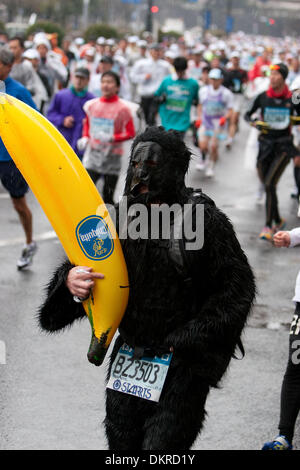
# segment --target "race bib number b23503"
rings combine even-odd
[[[150,401],[158,402],[162,391],[169,367],[172,358],[172,354],[167,354],[161,357],[134,359],[133,354],[133,349],[126,344],[123,344],[118,353],[112,366],[111,373],[107,386],[109,388],[119,392],[132,395]]]

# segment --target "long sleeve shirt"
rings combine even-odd
[[[83,123],[86,116],[83,108],[86,102],[94,98],[94,94],[87,92],[82,96],[77,95],[70,89],[63,89],[56,94],[53,99],[48,110],[47,117],[61,133],[69,143],[78,156],[82,157],[83,153],[77,149],[77,141],[82,137]],[[68,116],[73,116],[74,120],[74,124],[72,128],[65,127],[64,120]]]
[[[172,72],[170,65],[168,62],[160,59],[156,61],[151,58],[143,59],[137,61],[132,68],[130,74],[131,81],[135,84],[137,84],[137,91],[140,96],[153,96],[156,91],[159,87],[164,78],[171,74]]]
[[[135,130],[133,114],[129,106],[121,99],[116,95],[110,98],[101,97],[89,101],[83,106],[86,113],[86,119],[83,130],[83,136],[89,138],[89,143],[84,155],[83,163],[86,168],[96,171],[100,174],[111,174],[118,175],[121,167],[121,160],[120,158],[123,154],[123,142],[132,138],[135,136]]]
[[[300,245],[300,227],[298,227],[288,232],[291,240],[289,248],[292,248],[296,246]],[[296,280],[295,289],[295,294],[292,300],[295,302],[300,302],[300,270],[299,272]]]

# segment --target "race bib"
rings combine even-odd
[[[183,99],[171,97],[167,99],[166,104],[166,109],[168,109],[170,111],[180,112],[184,112],[187,106],[187,101]]]
[[[158,402],[163,388],[169,367],[172,357],[172,352],[161,357],[133,359],[133,348],[130,348],[127,344],[123,344],[118,353],[112,366],[111,373],[107,386],[107,388],[123,393],[136,396],[149,401]]]
[[[91,120],[90,134],[92,138],[92,139],[99,140],[103,142],[107,142],[113,137],[114,133],[114,120],[112,119],[100,118],[93,117]]]
[[[205,115],[210,118],[215,118],[220,117],[224,115],[226,111],[226,108],[223,102],[211,100],[207,100],[203,105],[204,110],[203,110]]]
[[[278,108],[266,107],[264,113],[264,121],[269,124],[269,125],[272,129],[279,130],[283,130],[288,128],[290,124],[290,109],[288,108]]]
[[[241,91],[241,81],[237,78],[233,78],[233,86],[234,86],[233,90],[236,94],[237,93]]]

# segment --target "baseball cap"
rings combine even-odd
[[[223,75],[221,69],[214,68],[216,69],[212,69],[209,74],[209,78],[218,80],[223,78]]]
[[[90,73],[88,69],[83,67],[80,67],[75,70],[74,75],[77,76],[85,78],[89,78],[90,77]]]
[[[106,43],[106,39],[104,37],[100,36],[99,38],[98,36],[96,43],[99,45],[104,45]]]
[[[147,48],[148,43],[147,42],[146,40],[139,40],[137,44],[139,48],[140,47],[143,48]]]
[[[22,56],[23,58],[32,59],[40,59],[40,55],[38,51],[36,49],[32,48],[30,48],[25,51]]]
[[[156,43],[154,43],[150,45],[150,49],[153,50],[160,50],[161,48],[160,44]]]
[[[113,64],[114,62],[112,58],[112,57],[105,55],[101,57],[100,62],[106,63]]]

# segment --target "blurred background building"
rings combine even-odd
[[[283,1],[275,0],[63,0],[0,0],[0,21],[10,30],[17,30],[41,20],[53,21],[70,31],[76,31],[81,30],[92,24],[101,23],[107,23],[124,30],[128,29],[138,33],[153,28],[180,32],[194,28],[201,30],[210,30],[217,33],[240,31],[250,34],[281,36],[299,36],[300,27],[300,0]]]

